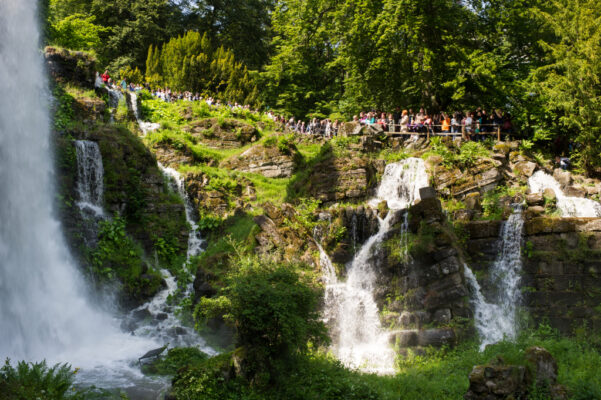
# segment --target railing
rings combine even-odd
[[[461,132],[454,131],[457,127],[448,126],[449,130],[442,130],[443,125],[423,125],[420,127],[417,125],[406,125],[407,131],[400,131],[404,128],[399,124],[386,124],[388,130],[386,132],[389,136],[398,135],[415,135],[419,136],[426,135],[428,141],[431,135],[438,136],[456,136],[461,135],[463,139],[468,139],[465,125],[461,125]],[[496,135],[498,141],[501,141],[501,133],[510,134],[506,131],[503,131],[501,125],[497,124],[473,124],[469,136],[478,135]],[[440,128],[440,130],[435,130],[436,128]],[[485,131],[481,130],[486,127]],[[479,132],[475,133],[478,128]],[[419,131],[420,128],[423,131]]]

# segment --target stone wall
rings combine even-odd
[[[597,331],[601,330],[601,219],[585,218],[563,218],[537,217],[525,222],[523,245],[523,265],[522,290],[525,307],[535,321],[547,321],[554,327],[565,333],[572,333],[574,329],[586,326]],[[488,268],[497,256],[501,221],[476,221],[465,224],[465,229],[468,239],[465,246],[470,265],[480,278],[485,293],[487,291],[486,278]]]

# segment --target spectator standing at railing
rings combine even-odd
[[[401,115],[400,124],[400,131],[401,133],[405,133],[408,132],[408,126],[410,122],[409,119],[408,111],[407,110],[403,110]]]
[[[388,126],[387,122],[387,118],[385,113],[381,113],[380,117],[376,122],[377,124],[382,126],[383,130],[386,131]]]
[[[459,114],[456,112],[455,111],[451,120],[451,133],[460,133],[461,131],[461,126]]]
[[[101,76],[103,82],[106,86],[108,84],[110,79],[110,74],[109,76],[108,70],[105,70],[105,71]]]
[[[449,132],[451,128],[451,120],[446,113],[442,113],[441,124],[441,131],[444,133],[449,133]]]
[[[473,120],[471,112],[467,112],[466,115],[464,122],[463,121],[465,135],[464,139],[467,140],[471,140],[471,139],[473,132]]]

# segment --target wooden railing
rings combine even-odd
[[[452,128],[451,126],[447,131],[442,130],[443,125],[424,125],[420,128],[425,131],[410,131],[401,132],[401,125],[397,124],[386,125],[388,129],[386,132],[389,136],[398,135],[417,135],[419,136],[426,135],[428,141],[431,135],[438,136],[456,136],[461,135],[463,139],[467,139],[467,133],[464,125],[461,125],[461,132],[451,132]],[[501,135],[503,132],[501,126],[497,124],[473,124],[470,136],[477,135],[496,135],[498,141],[501,141]],[[414,125],[408,125],[409,129],[414,129],[418,127]],[[482,127],[486,128],[485,132],[482,131]],[[476,133],[476,129],[480,129],[478,133]]]

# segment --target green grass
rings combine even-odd
[[[429,350],[424,356],[410,355],[398,363],[398,373],[393,376],[380,376],[352,371],[342,367],[338,361],[318,352],[299,360],[297,365],[289,374],[279,377],[276,384],[265,388],[252,387],[241,379],[219,381],[215,372],[223,368],[230,361],[227,354],[208,361],[201,369],[189,369],[173,384],[179,400],[191,393],[196,393],[196,399],[220,398],[227,399],[333,399],[423,400],[427,399],[462,400],[469,386],[469,374],[474,366],[494,362],[500,356],[506,364],[525,365],[525,350],[533,345],[546,348],[556,359],[559,367],[558,383],[566,386],[569,392],[570,399],[601,399],[601,377],[598,373],[601,369],[601,338],[597,336],[562,337],[545,325],[541,325],[538,330],[524,332],[515,343],[503,342],[488,347],[481,353],[475,341],[466,342],[453,349]]]

